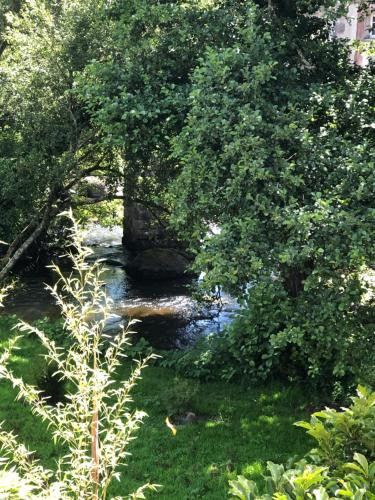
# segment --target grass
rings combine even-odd
[[[294,421],[307,416],[301,408],[307,400],[300,389],[275,384],[265,387],[244,387],[222,383],[202,383],[194,400],[191,410],[207,417],[200,422],[179,428],[174,438],[164,423],[166,413],[160,399],[174,374],[156,367],[146,369],[143,382],[136,393],[136,403],[150,414],[133,446],[133,456],[123,480],[127,490],[131,490],[142,481],[151,480],[165,485],[157,497],[164,499],[198,499],[203,498],[213,500],[227,498],[228,480],[239,474],[245,474],[259,480],[267,460],[282,462],[294,455],[302,456],[311,446],[305,434],[292,425]],[[118,495],[121,490],[116,488]]]
[[[135,406],[148,412],[149,416],[132,445],[128,466],[123,470],[121,482],[113,484],[111,495],[123,495],[133,491],[142,484],[149,481],[163,485],[159,493],[150,496],[161,499],[198,499],[217,500],[227,498],[228,480],[239,474],[244,474],[260,482],[267,460],[283,462],[293,455],[300,457],[311,447],[311,443],[303,431],[291,425],[295,421],[308,416],[304,408],[313,399],[303,388],[275,383],[265,386],[248,386],[223,383],[198,383],[194,381],[175,381],[175,374],[167,369],[151,366],[145,370],[143,379],[134,393]],[[0,382],[0,421],[4,421],[5,428],[14,430],[44,464],[51,467],[60,450],[53,445],[50,434],[44,423],[32,415],[29,409],[21,401],[15,401],[15,393],[8,383]],[[37,339],[27,338],[21,341],[21,348],[11,360],[15,371],[31,383],[36,383],[46,369]],[[164,423],[174,399],[179,403],[175,411],[188,410],[201,417],[197,422],[179,427],[175,437]],[[7,339],[14,319],[0,318],[0,351]],[[126,378],[130,366],[123,366],[122,375]]]

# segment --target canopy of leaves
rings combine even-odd
[[[71,178],[85,162],[94,160],[98,153],[93,151],[95,141],[95,131],[89,128],[83,112],[72,92],[75,73],[80,71],[103,43],[101,39],[106,33],[98,30],[98,15],[102,6],[96,2],[71,1],[52,3],[36,0],[25,3],[19,13],[7,16],[8,27],[5,37],[7,47],[0,62],[0,174],[3,180],[0,187],[0,199],[1,213],[5,215],[0,222],[0,234],[8,241],[23,228],[35,216],[40,212],[48,192],[52,189],[61,190],[65,180]]]
[[[195,71],[191,96],[191,110],[185,127],[175,143],[175,157],[181,161],[182,173],[176,183],[176,225],[189,233],[198,246],[210,223],[220,224],[220,233],[206,238],[201,265],[205,263],[214,284],[223,283],[244,288],[251,279],[292,267],[306,273],[320,266],[325,269],[355,269],[374,258],[371,242],[374,213],[371,200],[374,180],[373,87],[374,75],[372,67],[360,70],[349,63],[347,47],[338,40],[330,40],[327,26],[319,18],[294,25],[259,17],[260,13],[252,9],[247,27],[241,30],[241,39],[230,48],[210,51],[201,67]]]
[[[88,66],[78,88],[94,124],[100,129],[107,144],[121,149],[126,163],[125,174],[125,192],[129,199],[160,199],[166,187],[175,176],[177,165],[170,155],[170,140],[181,131],[189,105],[188,97],[191,87],[190,76],[207,46],[223,47],[232,41],[242,18],[243,2],[228,2],[180,1],[168,2],[133,0],[129,2],[115,2],[109,11],[109,15],[114,21],[108,49],[98,59]]]
[[[328,372],[343,376],[349,368],[352,342],[367,352],[373,319],[364,298],[370,283],[363,278],[364,269],[374,262],[375,211],[373,205],[374,177],[374,68],[359,69],[351,64],[346,43],[330,38],[329,23],[324,19],[301,17],[287,19],[250,8],[247,24],[231,48],[209,51],[194,75],[190,98],[191,106],[186,125],[174,144],[174,154],[183,169],[174,186],[174,222],[198,254],[196,267],[206,272],[207,287],[223,285],[248,303],[244,318],[232,330],[231,343],[238,370],[247,371],[255,376],[266,375],[274,368],[285,369],[292,356],[294,367],[313,376]],[[212,234],[209,230],[214,223],[218,229]]]

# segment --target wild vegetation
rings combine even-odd
[[[333,23],[348,12],[350,0],[0,0],[0,301],[13,292],[8,283],[21,281],[25,262],[51,262],[51,256],[66,252],[72,226],[77,247],[71,255],[73,275],[58,270],[60,282],[51,291],[61,309],[62,321],[19,326],[30,335],[19,342],[28,348],[12,352],[14,318],[1,318],[0,373],[50,426],[47,436],[61,441],[53,453],[41,430],[29,441],[42,462],[36,463],[11,432],[25,436],[35,417],[11,403],[14,389],[4,385],[0,409],[6,428],[0,439],[17,465],[1,464],[0,497],[11,498],[60,496],[65,498],[119,498],[143,484],[162,483],[161,498],[226,498],[230,479],[230,494],[239,498],[374,498],[373,384],[375,375],[374,310],[375,62],[362,67],[352,63],[353,48],[372,52],[371,43],[353,45],[332,35]],[[128,442],[143,414],[128,412],[128,392],[139,378],[142,362],[131,376],[131,361],[119,359],[122,352],[134,357],[153,352],[146,340],[129,347],[124,330],[110,341],[102,334],[108,314],[98,266],[89,267],[89,251],[82,247],[75,221],[57,216],[68,208],[86,223],[98,220],[110,225],[133,204],[142,205],[173,240],[201,279],[196,284],[200,296],[218,298],[222,289],[231,294],[240,306],[233,321],[221,333],[202,338],[188,349],[162,353],[135,390],[135,400],[151,414],[150,424],[140,431],[139,445]],[[357,386],[358,394],[347,409],[325,409],[303,425],[319,446],[303,459],[309,443],[291,423],[306,416],[308,406],[345,405]],[[113,486],[117,465],[126,458],[128,449],[137,450],[128,467],[129,476]],[[367,17],[374,2],[359,0],[358,12]],[[62,378],[47,402],[53,370]],[[93,193],[92,176],[101,184],[100,193]],[[193,468],[191,455],[199,453],[200,458]],[[156,448],[158,456],[153,462],[148,457]],[[179,451],[179,446],[190,453],[186,459]],[[38,354],[46,354],[52,369]],[[296,453],[298,462],[286,460]],[[101,442],[99,455],[94,437]]]
[[[39,340],[46,351],[45,358],[48,366],[53,368],[48,373],[56,382],[68,386],[63,400],[51,405],[49,395],[15,375],[8,364],[19,339],[17,335],[11,339],[0,357],[0,378],[8,380],[18,392],[18,398],[30,405],[32,413],[46,422],[54,442],[63,443],[64,454],[57,458],[53,473],[31,458],[31,452],[9,431],[0,431],[0,446],[14,468],[2,472],[2,494],[19,498],[105,498],[112,481],[119,478],[119,466],[123,464],[128,454],[127,448],[135,432],[146,415],[141,411],[129,409],[130,393],[152,355],[136,364],[128,379],[116,384],[116,372],[124,357],[129,335],[128,330],[124,329],[113,339],[102,334],[109,310],[101,279],[102,270],[97,262],[89,267],[85,261],[90,251],[82,246],[77,227],[73,221],[71,248],[70,256],[75,274],[67,277],[55,266],[58,279],[56,286],[50,289],[61,309],[64,332],[71,340],[68,347],[60,347],[39,328],[23,322],[16,325],[15,330],[33,335]],[[138,488],[130,498],[143,498],[144,489],[155,489],[154,485],[148,484]],[[122,495],[115,498],[126,498]]]
[[[315,499],[326,498],[354,498],[372,499],[375,491],[375,464],[374,460],[375,446],[373,435],[375,393],[371,393],[360,385],[357,390],[357,397],[353,397],[351,405],[339,412],[328,408],[313,415],[310,422],[296,422],[297,426],[306,428],[308,433],[317,441],[317,448],[311,450],[306,459],[293,464],[289,463],[286,467],[269,462],[267,467],[269,474],[265,478],[267,491],[261,495],[256,484],[242,476],[231,482],[231,493],[233,497],[242,499],[253,498],[308,498]],[[363,453],[355,452],[358,448]]]

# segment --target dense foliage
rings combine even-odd
[[[7,27],[7,14],[17,12],[20,10],[22,4],[22,0],[1,0],[0,5],[0,57],[6,47],[6,38],[5,34]]]
[[[7,29],[3,35],[6,45],[0,60],[0,173],[2,180],[0,187],[0,208],[2,215],[0,223],[0,238],[10,244],[4,262],[0,261],[0,280],[6,273],[8,267],[28,250],[31,244],[39,239],[46,239],[46,232],[58,213],[68,205],[79,204],[82,200],[77,186],[84,177],[92,172],[116,170],[118,166],[113,153],[105,149],[100,143],[98,133],[88,122],[83,109],[73,91],[76,76],[103,46],[106,38],[106,25],[100,23],[104,3],[75,1],[53,2],[36,0],[23,3],[19,11],[7,14]]]
[[[20,3],[3,1],[4,9],[14,13],[1,18],[1,35],[6,43],[0,61],[0,174],[3,180],[0,187],[0,239],[11,244],[0,264],[1,280],[34,242],[44,237],[57,212],[68,205],[86,204],[84,178],[91,173],[104,176],[109,198],[118,197],[129,203],[137,200],[157,210],[158,218],[169,219],[182,241],[189,241],[196,256],[195,269],[205,272],[206,288],[225,287],[239,299],[244,309],[210,355],[215,365],[224,364],[225,377],[245,374],[259,380],[274,374],[323,380],[331,378],[345,383],[363,374],[374,359],[371,339],[374,322],[371,266],[375,260],[373,191],[374,187],[374,65],[362,69],[351,64],[348,42],[332,38],[332,21],[347,10],[349,1],[263,0],[162,1],[98,2],[36,0]],[[116,194],[121,183],[124,194]]]
[[[150,206],[157,204],[166,208],[165,191],[178,172],[178,163],[171,156],[171,139],[181,131],[189,106],[189,94],[191,87],[191,74],[208,46],[219,47],[229,45],[236,33],[236,26],[241,23],[244,8],[240,2],[224,2],[186,1],[168,2],[133,0],[129,2],[114,2],[107,13],[114,24],[107,47],[96,60],[89,64],[79,81],[78,90],[94,125],[100,129],[104,142],[120,152],[124,160],[124,191],[127,201],[139,201]]]
[[[274,499],[293,500],[306,499],[310,500],[349,499],[373,499],[375,490],[375,462],[369,463],[363,455],[356,453],[352,462],[346,463],[343,473],[337,477],[330,474],[328,469],[301,461],[290,468],[269,462],[267,468],[270,475],[266,477],[267,491],[261,494],[255,483],[241,476],[236,480],[231,482],[230,494],[232,498],[243,500],[261,499],[266,500]]]
[[[332,23],[349,8],[350,0],[0,0],[0,282],[28,251],[58,234],[57,213],[71,205],[86,222],[101,219],[110,224],[118,218],[121,206],[139,202],[156,212],[156,217],[190,247],[196,271],[202,272],[201,287],[219,296],[223,287],[238,299],[241,308],[222,334],[201,339],[192,349],[167,354],[159,363],[191,377],[258,382],[273,378],[303,381],[305,389],[314,383],[340,400],[357,381],[375,382],[374,308],[375,216],[374,62],[364,69],[351,63],[351,45],[332,36]],[[0,498],[105,498],[128,452],[128,445],[144,414],[128,412],[129,395],[144,365],[140,362],[130,379],[119,386],[116,372],[126,345],[126,331],[111,340],[102,335],[108,313],[98,266],[87,267],[88,250],[83,249],[73,220],[76,237],[72,276],[59,272],[60,282],[52,292],[61,307],[65,326],[42,321],[33,326],[22,323],[19,328],[39,337],[52,363],[35,388],[12,371],[12,342],[0,355],[0,378],[8,379],[35,413],[48,423],[52,435],[66,447],[55,470],[44,468],[10,432],[1,429],[0,442],[13,465],[0,459]],[[375,499],[374,393],[360,386],[348,409],[317,411],[308,422],[298,422],[318,444],[304,460],[285,466],[269,463],[265,489],[242,476],[231,482],[231,494],[237,498],[328,500],[332,498]],[[282,460],[289,452],[288,435],[263,393],[241,407],[226,399],[209,419],[197,401],[201,387],[193,381],[168,376],[162,396],[148,396],[150,402],[172,418],[190,417],[208,433],[215,427],[226,428],[230,412],[236,413],[237,440],[250,428],[255,461],[264,452],[266,441],[257,441],[257,432],[270,423]],[[66,398],[54,405],[42,395],[55,370],[69,391]],[[198,466],[213,478],[220,468],[234,478],[232,462],[207,465],[204,457]],[[207,497],[207,483],[200,481],[191,496]],[[137,355],[151,350],[146,340],[127,352]],[[100,195],[90,196],[90,182],[101,182]],[[148,482],[150,474],[137,470],[136,481]],[[157,457],[158,466],[172,471],[171,463]],[[361,0],[358,8],[368,9],[372,1]],[[193,452],[196,436],[194,430],[189,431]],[[215,455],[215,433],[208,440]],[[0,287],[0,303],[8,290]],[[184,483],[183,464],[177,474]],[[143,486],[132,497],[143,497]],[[228,431],[233,449],[233,428]],[[287,405],[295,410],[295,399]]]
[[[236,360],[234,366],[239,373],[248,372],[256,378],[278,371],[324,379],[328,376],[345,378],[374,360],[371,340],[374,324],[372,287],[370,266],[374,261],[374,211],[372,201],[374,185],[374,136],[373,132],[374,100],[374,68],[360,69],[350,64],[347,44],[329,37],[329,25],[324,19],[270,16],[254,7],[249,10],[247,24],[232,47],[221,50],[211,50],[194,74],[190,110],[185,128],[175,142],[174,155],[181,163],[182,171],[175,185],[175,225],[191,242],[197,254],[196,266],[206,272],[205,279],[208,287],[224,286],[240,298],[245,308],[229,334],[230,348]],[[212,234],[209,229],[213,223],[220,229]]]
[[[317,448],[312,450],[305,459],[294,464],[290,463],[285,466],[268,462],[268,470],[269,474],[265,476],[266,490],[264,494],[260,492],[255,482],[249,480],[242,476],[231,482],[230,492],[233,498],[248,500],[256,498],[271,499],[323,499],[336,498],[373,499],[375,492],[375,464],[374,460],[375,448],[374,428],[375,410],[375,394],[364,387],[360,386],[357,390],[357,397],[352,397],[352,405],[339,411],[328,408],[312,415],[311,422],[297,422],[296,425],[307,429],[308,434],[317,441]]]

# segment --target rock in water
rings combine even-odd
[[[159,213],[157,218],[142,204],[133,202],[126,207],[124,221],[123,243],[126,248],[132,251],[139,251],[154,248],[164,247],[171,248],[177,248],[180,246],[175,238],[169,233],[165,227],[160,224],[160,220],[164,214]]]
[[[190,261],[187,256],[178,250],[166,248],[156,248],[145,250],[140,252],[126,264],[126,270],[130,276],[137,278],[149,280],[162,279],[167,279],[180,278],[192,274],[189,270]]]

